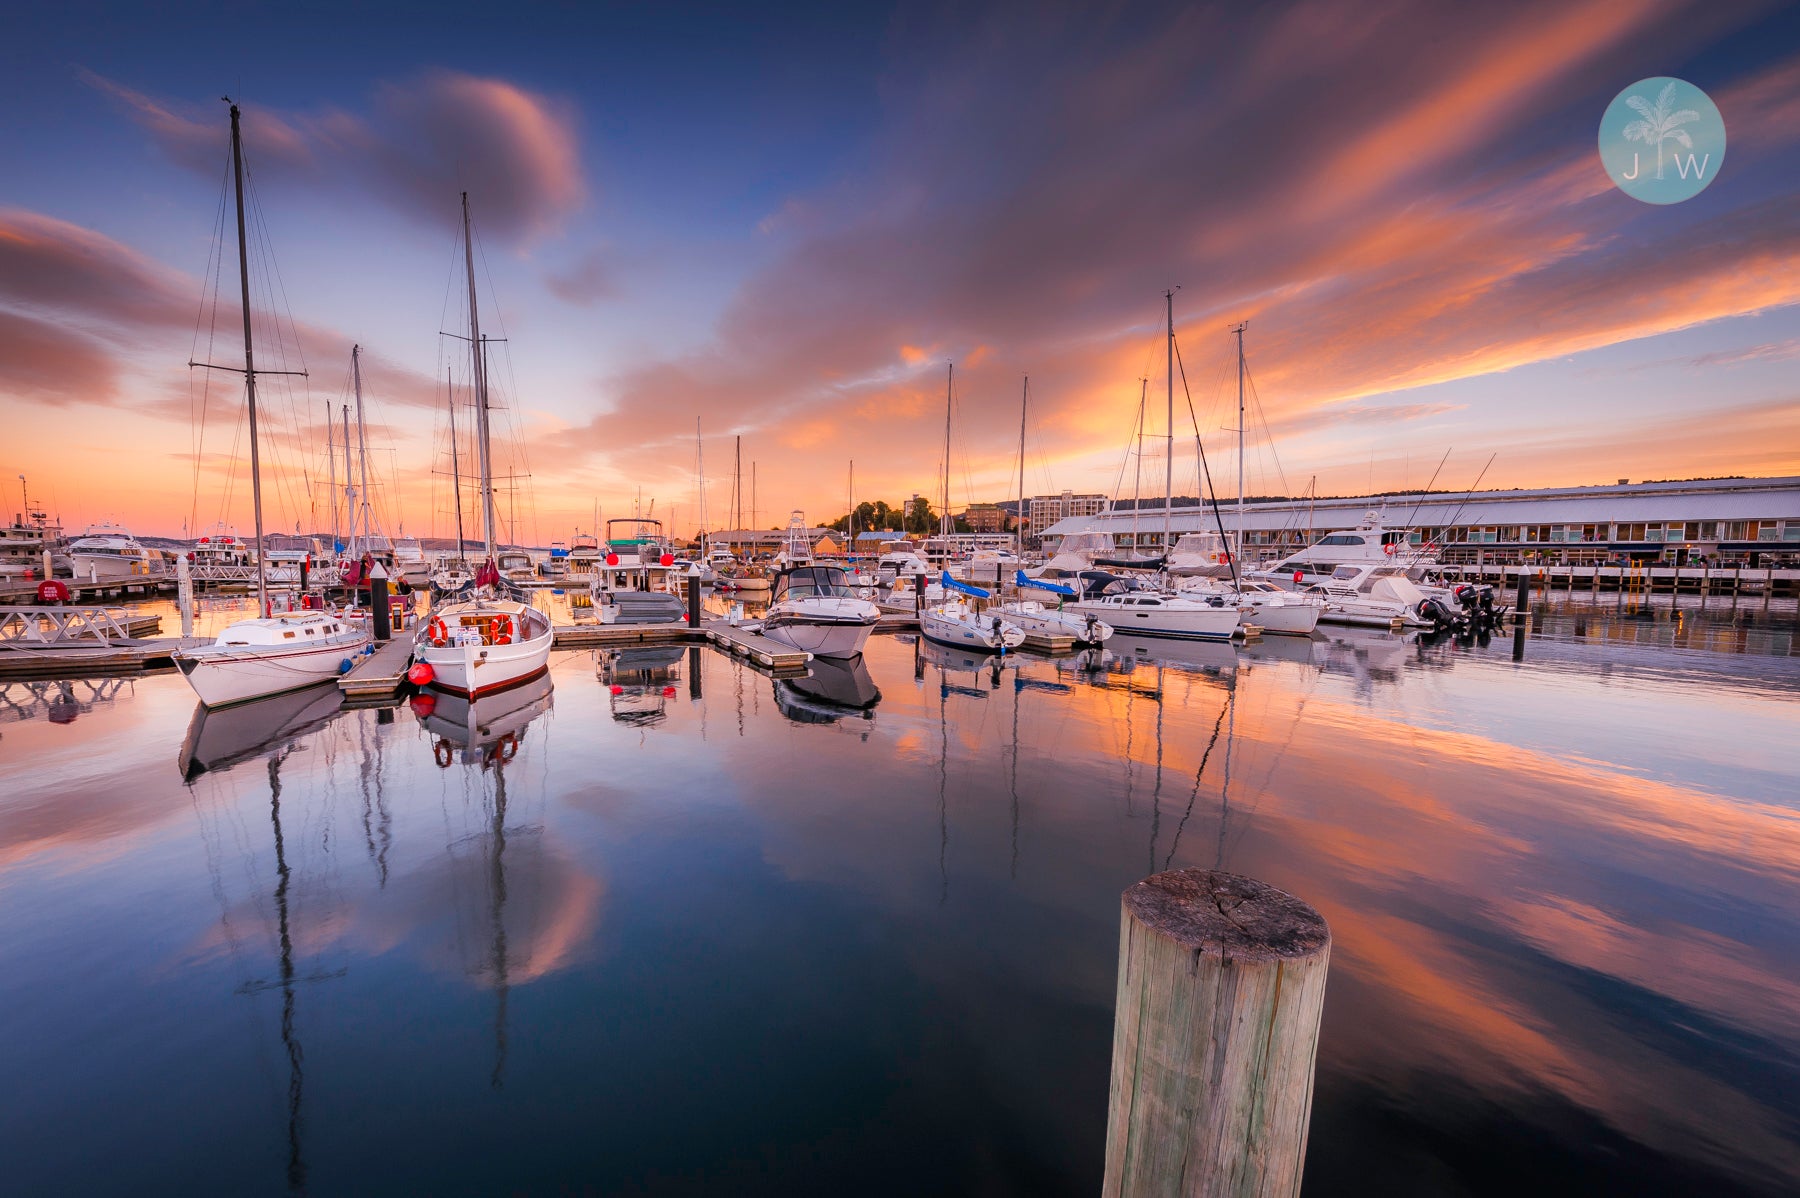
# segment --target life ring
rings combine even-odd
[[[1396,551],[1396,543],[1390,542],[1384,545],[1384,552],[1391,557]]]
[[[440,739],[435,742],[433,751],[436,764],[441,768],[447,768],[452,762],[454,755],[454,749],[448,740]]]
[[[441,617],[434,617],[428,627],[427,631],[429,640],[433,647],[444,647],[447,642],[447,628]]]
[[[503,763],[511,762],[516,755],[518,747],[518,739],[515,733],[506,733],[496,744],[494,752],[497,759]]]
[[[498,645],[512,644],[517,637],[518,627],[516,617],[506,616],[498,619],[493,626],[494,630],[491,643]]]

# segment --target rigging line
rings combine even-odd
[[[219,195],[206,271],[202,278],[194,335],[190,349],[189,361],[210,360],[217,323],[219,277],[223,259],[223,232],[232,165],[231,155],[228,147],[223,160]],[[193,409],[194,389],[193,374],[195,368],[190,367],[189,381],[190,403],[190,435],[193,454],[189,528],[198,523],[198,496],[207,414],[210,404],[211,370],[203,370],[200,413],[196,428]],[[212,281],[212,318],[208,330],[208,352],[203,360],[197,354],[200,326],[208,310],[206,284],[209,277]]]
[[[1497,450],[1487,462],[1456,509],[1452,513],[1450,519],[1443,525],[1447,538],[1449,529],[1455,526],[1457,518],[1479,486],[1481,481],[1497,456]]]
[[[1413,522],[1441,471],[1454,447],[1449,447],[1441,459],[1439,465],[1428,481],[1423,491],[1419,492],[1417,501],[1412,510],[1408,515],[1403,530],[1410,532],[1413,527]]]
[[[1210,499],[1215,519],[1215,525],[1223,542],[1229,545],[1230,541],[1225,532],[1215,490],[1210,481],[1210,471],[1207,464],[1197,422],[1195,429],[1197,453],[1200,459],[1201,471],[1206,483],[1205,492],[1200,498],[1203,506]],[[1173,347],[1191,417],[1193,413],[1192,401],[1178,339],[1172,336]],[[1230,555],[1234,590],[1240,587],[1238,554],[1234,552]]]
[[[1253,373],[1246,362],[1245,369],[1245,376],[1252,402],[1268,442],[1268,447],[1275,462],[1277,475],[1281,483],[1281,492],[1284,497],[1290,494],[1291,489],[1280,461],[1272,429],[1260,401],[1260,396],[1256,387]]]

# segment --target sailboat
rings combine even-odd
[[[1237,633],[1242,619],[1238,604],[1221,596],[1201,596],[1150,589],[1132,589],[1122,592],[1079,598],[1064,608],[1081,616],[1091,615],[1112,625],[1120,633],[1180,639],[1227,640]],[[1168,386],[1168,424],[1172,450],[1174,357],[1173,290],[1164,294],[1167,306]],[[1171,541],[1173,478],[1173,452],[1167,457],[1162,545],[1165,552]]]
[[[265,563],[259,560],[256,571],[259,617],[229,624],[211,645],[178,649],[171,656],[204,706],[215,707],[307,687],[341,673],[369,645],[370,635],[338,616],[317,609],[271,615]],[[243,323],[244,363],[256,545],[264,545],[256,403],[256,377],[251,330],[251,303],[247,256],[240,109],[234,104],[230,107],[231,141],[234,172]]]
[[[1264,580],[1247,579],[1241,576],[1245,530],[1244,444],[1246,424],[1243,336],[1246,324],[1235,326],[1238,384],[1238,481],[1236,549],[1225,551],[1222,526],[1217,533],[1183,535],[1171,560],[1172,568],[1185,552],[1185,570],[1196,577],[1179,585],[1178,592],[1220,597],[1247,609],[1252,622],[1266,633],[1310,636],[1326,611],[1326,601],[1317,594],[1297,593]],[[1199,564],[1208,557],[1211,563]],[[1206,544],[1205,538],[1217,538]]]
[[[414,659],[425,666],[426,684],[471,698],[519,685],[545,673],[554,638],[550,617],[534,608],[496,593],[503,585],[494,564],[496,526],[485,354],[479,327],[468,198],[466,191],[461,198],[469,297],[470,341],[477,419],[477,443],[486,563],[473,596],[435,607],[415,636]]]

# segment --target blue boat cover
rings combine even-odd
[[[956,581],[951,576],[947,570],[942,573],[941,584],[947,590],[951,590],[979,598],[990,598],[990,592],[986,590]]]
[[[1017,586],[1035,588],[1066,596],[1073,596],[1077,594],[1074,589],[1064,585],[1028,578],[1022,570],[1018,570],[1015,580]]]

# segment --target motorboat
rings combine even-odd
[[[1220,596],[1199,596],[1147,588],[1138,588],[1081,597],[1065,605],[1064,610],[1084,615],[1091,614],[1110,624],[1120,633],[1178,639],[1228,640],[1238,632],[1242,619],[1239,606]]]
[[[129,581],[149,577],[165,577],[168,571],[164,554],[142,545],[124,527],[107,522],[89,526],[82,536],[72,541],[68,549],[75,581],[81,582]]]
[[[424,552],[422,545],[416,538],[402,536],[393,543],[393,572],[397,578],[404,578],[410,586],[423,588],[431,581],[432,567]]]
[[[225,706],[309,686],[343,673],[370,647],[369,633],[338,614],[320,610],[303,610],[238,621],[226,627],[210,645],[180,648],[171,653],[174,662],[202,703],[209,707]]]
[[[604,557],[597,536],[578,532],[571,539],[567,555],[567,573],[574,575],[588,575]]]
[[[891,584],[902,578],[931,573],[931,567],[914,549],[912,542],[907,540],[884,543],[876,564],[876,572],[879,580],[885,584]]]
[[[1244,619],[1266,633],[1305,636],[1313,632],[1326,610],[1326,600],[1316,593],[1291,591],[1266,581],[1243,579],[1235,589],[1228,580],[1204,575],[1190,578],[1179,585],[1177,593],[1207,597],[1218,596],[1226,602],[1251,609]]]
[[[919,614],[921,634],[927,639],[947,646],[1002,654],[1023,644],[1027,633],[995,609],[977,609],[968,599],[990,599],[990,591],[958,582],[946,570],[939,580],[947,598],[938,604],[925,607]]]
[[[446,553],[439,555],[429,576],[429,584],[434,595],[441,596],[452,594],[473,586],[474,574],[468,561],[463,556]]]
[[[589,589],[596,607],[600,607],[607,592],[650,591],[672,592],[680,588],[674,574],[675,558],[667,546],[660,521],[647,518],[621,518],[607,521],[606,551],[604,557],[595,563],[590,573]]]
[[[1291,589],[1301,589],[1325,583],[1341,567],[1400,567],[1403,574],[1415,582],[1422,581],[1436,564],[1436,557],[1425,547],[1414,548],[1409,530],[1387,528],[1378,513],[1369,511],[1357,529],[1329,533],[1269,568],[1250,572],[1249,577]]]
[[[806,565],[787,568],[777,575],[768,609],[761,622],[761,634],[819,657],[847,658],[859,655],[880,619],[881,611],[875,604],[857,596],[849,584],[846,570],[836,565]]]
[[[220,529],[199,538],[191,546],[187,554],[192,576],[197,581],[244,581],[254,578],[252,571],[256,557],[250,545],[233,531]]]
[[[520,602],[477,594],[472,598],[435,607],[415,630],[414,659],[430,667],[428,685],[457,694],[478,696],[515,686],[545,671],[555,635],[548,615]]]
[[[521,584],[535,581],[538,576],[536,565],[529,552],[522,549],[505,549],[497,554],[496,566],[502,576],[510,581]]]
[[[1361,565],[1338,565],[1329,577],[1309,589],[1326,603],[1321,619],[1325,623],[1381,627],[1401,626],[1415,628],[1433,627],[1437,623],[1426,606],[1435,599],[1409,577],[1407,566],[1365,563]]]
[[[600,623],[608,625],[666,625],[683,623],[687,617],[687,606],[681,596],[667,591],[640,590],[628,588],[596,590],[593,594],[593,605]]]
[[[991,582],[998,586],[1002,580],[1010,577],[1024,565],[1023,558],[1008,548],[983,548],[976,551],[953,570],[953,574],[963,580],[976,584]]]
[[[616,722],[639,727],[660,724],[666,717],[668,699],[675,697],[686,649],[678,645],[654,645],[600,651],[598,657],[598,679],[607,689],[611,715]]]
[[[1113,627],[1092,613],[1081,614],[1050,607],[1039,601],[1023,598],[1023,591],[1033,589],[1073,598],[1077,593],[1073,588],[1028,578],[1022,570],[1015,572],[1015,582],[1022,596],[1002,603],[990,610],[998,611],[1005,619],[1031,634],[1072,638],[1077,644],[1090,646],[1104,643],[1114,632]]]

